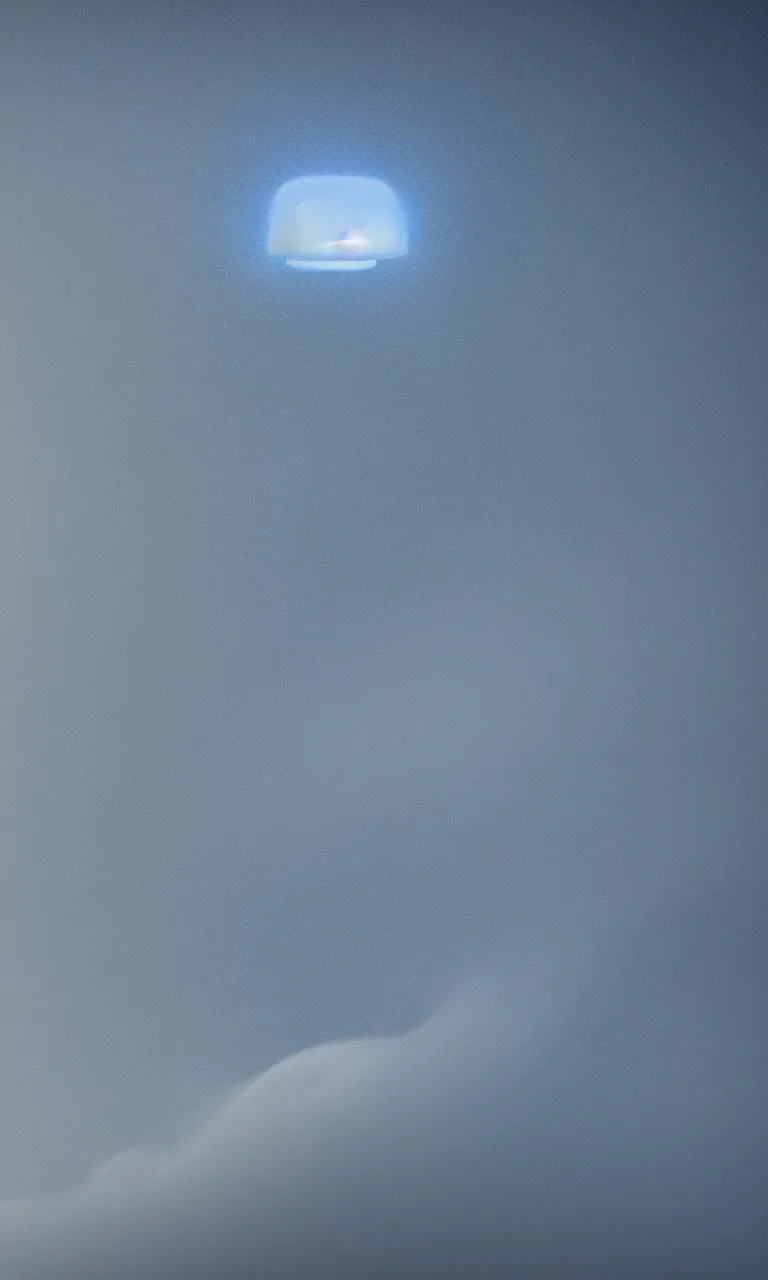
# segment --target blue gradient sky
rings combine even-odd
[[[488,1275],[611,1275],[764,1275],[765,1115],[766,317],[765,26],[757,5],[277,5],[9,5],[0,47],[0,268],[3,840],[0,856],[0,1237],[10,1280],[91,1280],[152,1269],[224,1277],[259,1258],[279,1276],[371,1274],[467,1275],[481,1255]],[[349,278],[287,273],[259,252],[271,195],[290,176],[321,171],[375,172],[407,200],[411,255]],[[375,1043],[336,1050],[324,1087],[303,1086],[314,1059],[283,1065],[284,1083],[238,1087],[293,1053],[359,1037]],[[156,1194],[141,1156],[131,1186],[99,1195],[91,1170],[134,1148],[152,1149],[165,1190]],[[241,1107],[231,1143],[224,1097]],[[197,1239],[193,1204],[212,1204]]]

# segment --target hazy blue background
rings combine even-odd
[[[62,1190],[127,1147],[171,1143],[222,1090],[317,1042],[408,1033],[465,982],[491,983],[497,994],[485,1028],[518,1026],[519,977],[562,943],[569,957],[547,988],[558,1005],[522,1089],[508,1048],[466,1067],[476,1101],[445,1104],[462,1157],[418,1140],[417,1201],[448,1168],[434,1221],[478,1223],[463,1166],[483,1097],[490,1155],[480,1162],[504,1207],[483,1245],[505,1272],[515,1256],[514,1209],[522,1203],[540,1265],[573,1187],[592,1169],[595,1207],[618,1232],[664,1171],[680,1274],[762,1275],[765,1180],[766,622],[766,29],[757,4],[359,4],[23,5],[16,0],[0,21],[0,490],[2,814],[0,873],[0,1193],[4,1199]],[[412,255],[351,279],[289,275],[261,254],[267,203],[280,181],[311,171],[369,172],[393,184],[410,209]],[[391,1208],[392,1274],[406,1275],[412,1228]],[[274,1275],[306,1274],[273,1228]],[[220,1275],[238,1231],[226,1228],[216,1260]],[[56,1244],[33,1275],[59,1276]],[[392,1205],[384,1172],[370,1201]]]

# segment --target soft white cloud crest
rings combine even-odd
[[[2,1280],[122,1280],[258,1277],[444,1276],[607,1277],[615,1266],[628,1278],[660,1275],[756,1277],[759,1184],[747,1167],[734,1169],[734,1159],[748,1160],[749,1080],[737,1055],[723,1057],[723,1025],[711,1007],[699,1020],[682,986],[663,1012],[671,979],[660,956],[657,989],[644,973],[643,1007],[632,1006],[632,962],[610,960],[602,974],[564,946],[515,981],[467,985],[421,1026],[401,1036],[322,1045],[290,1057],[240,1088],[169,1150],[127,1152],[96,1170],[74,1191],[0,1205]]]
[[[505,1026],[498,994],[480,984],[462,990],[422,1026],[402,1036],[322,1045],[289,1057],[233,1093],[226,1103],[168,1151],[127,1151],[91,1173],[80,1187],[57,1195],[7,1202],[0,1207],[0,1238],[4,1280],[46,1280],[50,1277],[138,1276],[157,1266],[166,1274],[226,1274],[226,1269],[257,1260],[279,1273],[304,1274],[316,1253],[307,1238],[309,1228],[318,1248],[343,1266],[346,1248],[368,1250],[389,1215],[376,1209],[379,1197],[410,1217],[405,1189],[441,1127],[449,1124],[452,1111],[466,1112],[468,1095],[502,1049],[498,1032]]]

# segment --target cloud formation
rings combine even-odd
[[[632,1008],[630,953],[599,971],[563,953],[540,960],[523,979],[467,986],[421,1026],[403,1035],[322,1045],[289,1057],[232,1093],[169,1150],[124,1152],[65,1194],[8,1202],[0,1208],[3,1280],[137,1280],[146,1276],[227,1277],[484,1276],[624,1276],[758,1276],[761,1258],[759,1153],[750,1161],[748,1099],[736,1059],[722,1054],[723,1028],[711,1009],[712,1026],[691,1012],[690,992],[680,990],[665,1002],[642,972],[644,1006]]]

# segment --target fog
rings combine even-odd
[[[766,1131],[766,456],[765,21],[758,5],[588,6],[221,5],[10,5],[0,46],[0,360],[2,610],[0,920],[0,1273],[4,1280],[335,1275],[747,1278],[765,1275]],[[289,272],[264,254],[268,203],[283,180],[317,171],[372,174],[393,186],[409,212],[409,256],[336,279]]]

